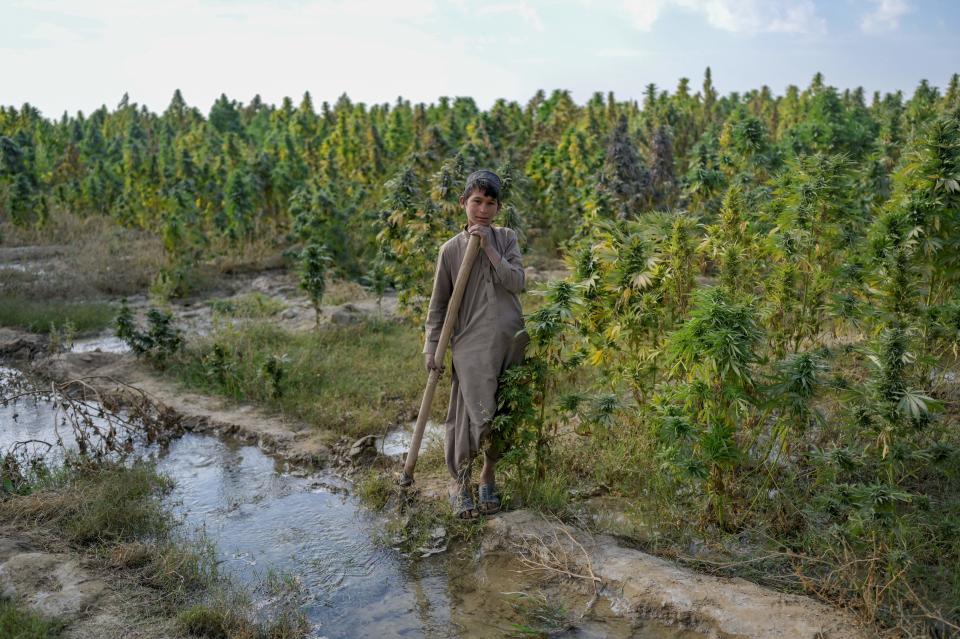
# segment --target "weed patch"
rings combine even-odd
[[[328,327],[308,333],[293,333],[268,322],[253,322],[238,326],[225,326],[177,356],[169,370],[187,387],[225,396],[236,401],[257,402],[322,428],[355,437],[370,434],[382,434],[389,424],[412,417],[424,380],[420,351],[422,337],[419,330],[400,323],[369,321],[357,325]]]
[[[37,333],[49,333],[53,328],[60,329],[68,325],[76,333],[97,332],[109,326],[115,311],[110,304],[102,302],[78,302],[3,294],[0,298],[0,326],[14,327]]]
[[[275,316],[285,309],[285,305],[281,302],[258,292],[224,299],[215,299],[210,302],[211,309],[217,314],[223,316],[247,319],[261,319]]]
[[[396,485],[389,476],[372,469],[354,483],[354,493],[368,509],[379,512],[383,510],[397,490]]]

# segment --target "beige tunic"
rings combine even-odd
[[[452,335],[450,347],[453,363],[451,396],[446,421],[445,454],[450,476],[456,478],[468,469],[473,458],[478,454],[483,439],[489,434],[490,424],[496,410],[496,393],[499,376],[511,365],[522,360],[527,338],[525,333],[519,294],[524,289],[525,279],[516,233],[509,228],[492,227],[493,246],[502,259],[493,265],[482,248],[474,264],[464,294]],[[424,353],[435,353],[454,282],[466,251],[469,235],[464,230],[443,244],[440,250],[427,318]]]

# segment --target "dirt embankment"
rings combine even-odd
[[[0,528],[0,596],[19,600],[34,612],[46,618],[53,618],[64,624],[63,639],[157,639],[181,636],[172,618],[156,616],[149,611],[148,603],[153,595],[120,573],[109,571],[69,548],[58,540],[38,538],[39,533],[9,528]]]
[[[512,551],[523,557],[528,565],[542,564],[549,570],[562,569],[578,575],[588,582],[595,580],[600,594],[609,598],[614,612],[634,618],[652,618],[689,627],[712,637],[782,639],[867,639],[871,634],[859,628],[852,616],[806,597],[780,593],[738,578],[725,578],[697,573],[666,560],[624,547],[609,535],[593,536],[523,509],[491,519],[483,545],[484,552],[499,550]]]
[[[506,550],[528,557],[539,548],[550,550],[550,557],[561,555],[581,574],[595,576],[602,595],[611,598],[616,612],[631,617],[653,617],[699,630],[709,636],[766,639],[862,639],[871,635],[860,629],[850,615],[805,597],[781,594],[740,579],[728,579],[699,574],[662,559],[619,545],[615,538],[605,535],[595,536],[548,521],[533,512],[519,510],[490,519],[484,551]],[[187,392],[165,380],[129,354],[91,352],[65,354],[33,360],[33,369],[46,377],[61,381],[83,378],[101,393],[124,393],[134,386],[173,412],[184,429],[217,433],[253,443],[294,463],[316,466],[330,462],[333,453],[324,442],[333,440],[330,434],[296,421],[284,419],[251,406],[228,405],[224,400]],[[13,331],[0,331],[0,354],[31,354],[31,336]]]
[[[0,363],[5,361],[28,362],[36,358],[47,349],[48,339],[40,335],[4,328],[0,328]]]
[[[246,443],[254,443],[264,450],[297,464],[318,467],[326,465],[332,453],[325,442],[331,439],[331,434],[297,421],[268,413],[254,406],[229,404],[226,400],[185,391],[174,383],[162,378],[147,365],[130,354],[90,352],[86,353],[67,353],[34,361],[32,370],[46,378],[62,382],[81,379],[98,392],[105,395],[122,396],[136,389],[144,393],[154,402],[165,407],[169,416],[177,421],[178,427],[188,431],[214,433],[235,438]],[[4,349],[0,342],[0,353]]]

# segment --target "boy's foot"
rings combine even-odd
[[[486,515],[494,514],[500,511],[501,507],[501,502],[499,494],[496,488],[495,484],[485,484],[481,483],[479,486],[479,510],[481,514]]]
[[[460,519],[465,520],[475,519],[480,515],[473,501],[471,491],[468,485],[464,485],[456,492],[449,493],[449,500],[455,516]]]

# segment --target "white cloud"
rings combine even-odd
[[[541,32],[545,29],[538,12],[526,2],[520,2],[518,3],[508,3],[485,5],[481,5],[472,10],[479,15],[514,15],[528,23],[534,29]]]
[[[663,0],[624,0],[623,5],[636,28],[645,31],[649,31],[652,27],[653,23],[657,20],[665,3]]]
[[[286,95],[298,100],[305,90],[311,91],[316,105],[346,92],[352,100],[370,103],[389,101],[400,95],[413,101],[434,101],[441,95],[471,95],[481,104],[518,91],[519,75],[507,62],[469,45],[469,40],[452,29],[436,29],[438,0],[397,3],[383,0],[306,0],[281,4],[268,0],[166,0],[160,4],[119,0],[20,0],[19,6],[42,15],[56,15],[57,27],[39,17],[24,32],[40,46],[31,48],[0,42],[0,75],[4,89],[3,104],[29,101],[54,118],[64,110],[89,112],[105,102],[111,108],[126,91],[132,100],[155,110],[165,109],[174,90],[180,88],[188,102],[206,111],[221,92],[246,103],[258,92],[266,102],[278,103]],[[479,83],[463,70],[475,67],[478,54],[498,83]]]
[[[913,10],[907,0],[870,0],[874,6],[873,10],[863,15],[860,22],[861,30],[868,33],[879,33],[893,31],[899,28],[900,17]]]
[[[674,7],[703,16],[712,27],[725,31],[750,34],[768,32],[777,33],[820,33],[825,31],[825,21],[818,16],[812,0],[622,0],[622,5],[636,28],[648,32],[666,8]]]

